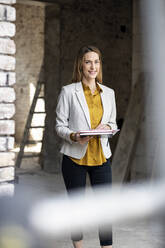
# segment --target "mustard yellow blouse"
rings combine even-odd
[[[98,84],[97,83],[97,87],[93,95],[92,95],[91,91],[89,87],[83,84],[83,87],[86,100],[88,105],[90,116],[91,124],[91,128],[94,129],[100,124],[102,117],[103,113],[103,109],[101,99],[100,92],[102,91]],[[93,137],[93,138],[89,140],[87,149],[86,153],[83,158],[79,159],[71,158],[74,162],[80,165],[86,165],[91,166],[102,165],[105,161],[106,163],[106,159],[103,153],[101,145],[100,138],[96,137]]]

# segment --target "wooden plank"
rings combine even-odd
[[[137,135],[142,114],[143,99],[144,99],[143,95],[143,91],[142,84],[143,80],[139,80],[135,86],[132,92],[129,103],[123,126],[121,131],[120,134],[118,142],[113,158],[112,164],[112,168],[113,182],[116,183],[123,183],[127,176],[130,168],[130,162],[136,140]]]
[[[45,126],[30,126],[29,128],[34,129],[37,128],[35,129],[45,128]]]

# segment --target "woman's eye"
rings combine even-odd
[[[87,61],[85,61],[85,64],[89,64],[93,62]],[[93,63],[98,64],[100,63],[100,61],[96,61]]]

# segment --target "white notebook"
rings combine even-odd
[[[116,134],[119,130],[119,129],[114,130],[110,129],[112,130],[107,130],[99,129],[101,130],[97,129],[93,129],[89,130],[81,131],[79,132],[80,134],[80,136],[95,136],[93,135],[98,136],[103,136],[101,135],[106,136],[110,136],[111,138],[111,136]]]

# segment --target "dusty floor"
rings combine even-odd
[[[135,223],[129,224],[128,223],[115,225],[113,228],[114,243],[113,248],[162,248],[165,246],[164,239],[164,234],[160,225],[157,221],[149,220],[143,220]],[[21,169],[17,170],[17,174],[19,177],[19,182],[16,188],[25,186],[37,196],[42,196],[42,197],[50,195],[54,197],[60,193],[63,193],[65,190],[61,174],[51,174],[43,172],[35,159],[32,163],[28,160],[25,160],[21,166]],[[42,240],[42,247],[49,248],[71,248],[72,244],[68,235],[65,235],[61,238],[49,238],[47,237]],[[95,231],[84,233],[84,248],[95,248],[99,247],[99,243],[97,235],[97,228]]]

